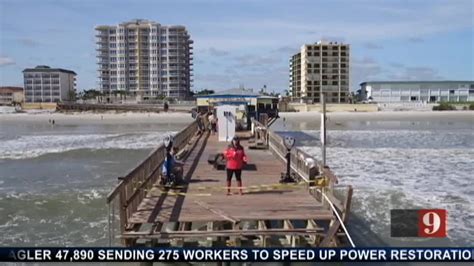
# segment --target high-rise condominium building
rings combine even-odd
[[[290,59],[290,91],[294,97],[313,102],[320,102],[322,92],[326,94],[326,102],[333,103],[344,103],[348,101],[349,95],[349,62],[350,48],[348,44],[343,44],[335,42],[329,42],[321,41],[314,44],[307,44],[302,46],[299,53],[293,55]]]
[[[110,93],[118,91],[124,91],[143,99],[153,98],[161,96],[178,98],[182,99],[189,95],[191,85],[192,57],[192,41],[189,34],[184,26],[163,26],[156,22],[144,20],[136,20],[123,23],[116,26],[100,26],[96,27],[99,86],[101,91],[105,93]]]
[[[48,66],[41,65],[34,68],[28,68],[23,70],[24,80],[24,96],[25,102],[53,102],[74,101],[75,97],[76,73],[70,70],[58,68],[51,68]]]

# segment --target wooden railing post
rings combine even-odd
[[[122,234],[125,230],[127,218],[126,209],[126,196],[125,187],[123,187],[120,189],[119,198],[119,206],[120,224],[120,228]]]

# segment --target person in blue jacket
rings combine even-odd
[[[178,151],[176,147],[173,147],[173,144],[171,140],[165,140],[165,148],[166,154],[165,159],[163,163],[162,170],[163,183],[166,185],[171,185],[176,184],[182,179],[183,171],[183,162],[176,159],[176,155]]]

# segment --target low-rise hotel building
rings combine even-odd
[[[51,68],[48,66],[41,65],[34,68],[28,68],[23,70],[24,80],[24,88],[25,102],[29,103],[32,102],[49,102],[53,103],[56,102],[75,101],[76,72],[70,70],[59,68]]]
[[[474,81],[368,81],[360,84],[361,88],[360,93],[362,97],[360,98],[379,103],[392,103],[415,102],[461,102],[474,101]]]
[[[9,105],[18,104],[22,103],[24,99],[24,95],[23,88],[19,87],[10,87],[4,86],[6,87],[0,87],[0,105]]]

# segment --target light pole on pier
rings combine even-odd
[[[322,164],[323,169],[326,165],[326,108],[325,93],[322,92],[321,95],[321,103],[322,107],[321,120],[321,125],[320,134],[321,144]]]

